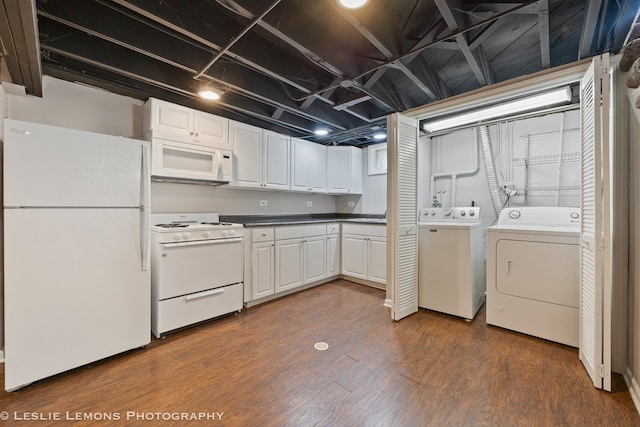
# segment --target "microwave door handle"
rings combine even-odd
[[[141,198],[142,204],[140,208],[141,246],[141,255],[142,271],[146,271],[149,270],[149,262],[150,240],[149,236],[150,230],[149,218],[150,214],[150,182],[149,159],[149,148],[147,144],[142,144],[142,157]]]
[[[222,157],[220,150],[216,150],[217,163],[217,167],[218,171],[217,172],[217,176],[219,180],[223,180],[224,179],[224,175]]]

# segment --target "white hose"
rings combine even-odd
[[[489,133],[487,126],[480,126],[479,128],[481,144],[487,180],[492,203],[496,217],[498,217],[503,207],[503,203],[493,158]]]

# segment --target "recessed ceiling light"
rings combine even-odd
[[[376,140],[380,140],[385,139],[387,135],[385,134],[387,133],[375,133],[373,136],[374,139]]]
[[[319,130],[315,130],[314,133],[317,136],[325,136],[329,134],[328,130],[324,129],[317,129]]]
[[[349,9],[356,9],[362,7],[367,4],[369,0],[338,0],[338,4],[343,7]]]
[[[208,100],[219,100],[221,96],[220,93],[216,92],[212,90],[202,90],[197,94],[201,97]]]

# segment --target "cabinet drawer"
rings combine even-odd
[[[254,243],[259,242],[270,241],[274,241],[274,227],[267,227],[265,228],[256,228],[251,230],[251,241]]]
[[[326,235],[326,229],[325,224],[310,224],[312,225],[289,226],[277,227],[275,231],[275,236],[276,240],[293,239],[315,236]]]
[[[343,234],[350,234],[381,237],[386,237],[386,225],[366,224],[353,223],[345,222],[342,226],[342,230]]]
[[[154,334],[158,337],[162,333],[186,326],[205,320],[240,310],[243,305],[243,287],[242,283],[231,285],[158,302],[155,316],[156,318]]]
[[[334,234],[338,234],[340,230],[339,225],[339,223],[328,223],[330,224],[326,224],[326,233],[327,235]]]

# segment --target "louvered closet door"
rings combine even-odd
[[[611,291],[610,258],[605,252],[605,248],[610,248],[609,227],[609,184],[608,95],[609,89],[608,68],[608,56],[594,57],[590,67],[581,82],[581,126],[582,146],[581,233],[580,278],[581,289],[580,300],[580,324],[579,357],[591,378],[595,387],[611,390],[611,335],[610,331],[611,317]]]
[[[395,113],[389,116],[387,122],[388,145],[387,208],[387,252],[387,282],[391,290],[392,306],[392,316],[393,320],[399,320],[418,311],[417,259],[417,158],[418,124],[416,120]]]

